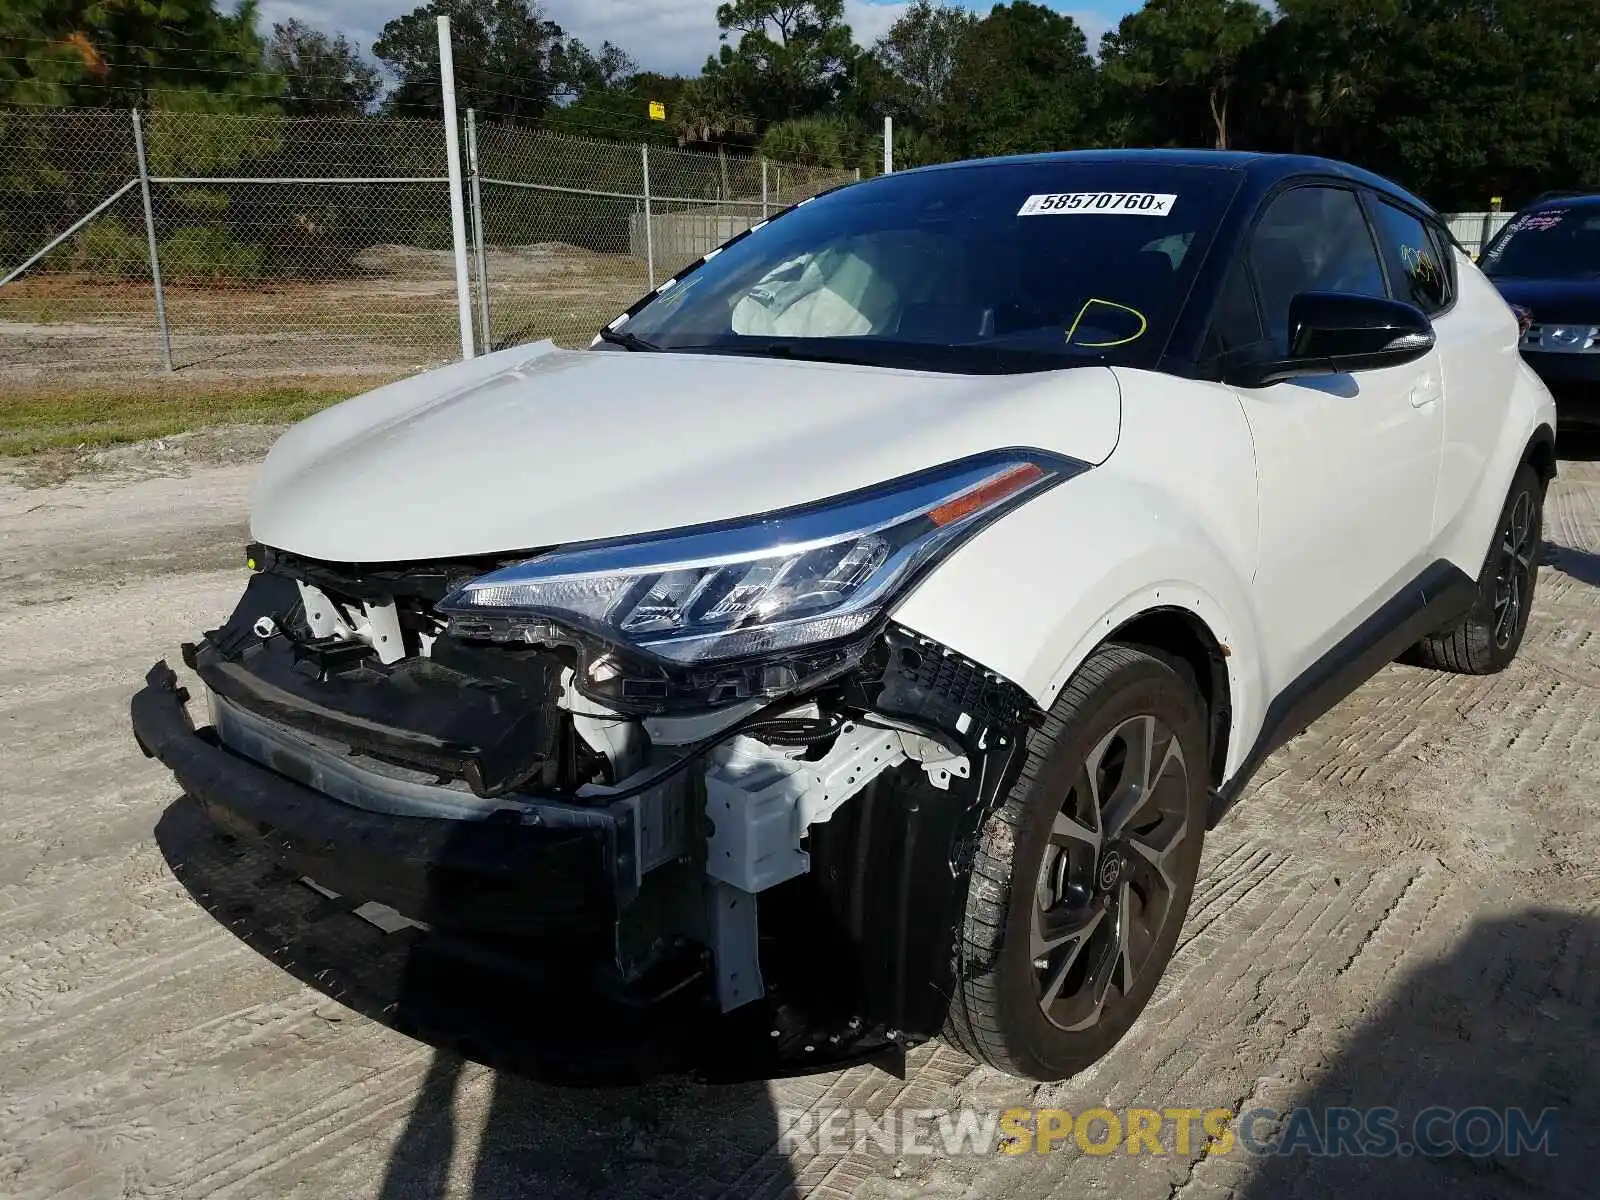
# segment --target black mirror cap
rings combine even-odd
[[[1337,370],[1348,371],[1369,367],[1395,365],[1416,360],[1432,349],[1436,337],[1427,316],[1412,304],[1385,298],[1326,292],[1305,292],[1294,297],[1289,308],[1290,359],[1331,360]]]
[[[1418,360],[1433,349],[1436,335],[1427,316],[1415,305],[1390,299],[1334,292],[1304,292],[1292,298],[1289,309],[1289,354],[1285,359],[1241,365],[1233,381],[1245,386],[1258,387],[1290,378],[1343,373],[1401,365]]]

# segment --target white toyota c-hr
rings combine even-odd
[[[1426,204],[1378,177],[1325,159],[1121,150],[967,162],[876,178],[802,203],[706,255],[609,324],[588,352],[519,346],[380,388],[303,422],[272,449],[254,501],[249,587],[231,619],[183,652],[208,692],[210,727],[195,731],[173,672],[159,663],[132,704],[136,737],[214,818],[328,891],[393,907],[440,939],[545,971],[519,1004],[587,1042],[624,1026],[650,1067],[682,1067],[708,1039],[776,1072],[888,1054],[942,1033],[973,1056],[1020,1077],[1059,1079],[1102,1056],[1139,1015],[1172,953],[1199,870],[1202,841],[1266,756],[1392,659],[1471,674],[1501,670],[1519,649],[1536,581],[1543,495],[1555,469],[1553,402],[1519,356],[1517,320]]]

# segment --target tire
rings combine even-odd
[[[1536,586],[1542,534],[1542,510],[1545,487],[1532,465],[1523,463],[1516,472],[1478,580],[1478,598],[1469,612],[1456,627],[1422,639],[1414,651],[1416,665],[1462,674],[1485,675],[1500,672],[1514,660],[1524,636]]]
[[[1151,650],[1111,643],[1097,650],[1074,675],[1028,743],[1026,761],[1005,802],[984,824],[968,887],[946,1037],[969,1055],[1011,1075],[1039,1081],[1060,1080],[1085,1068],[1108,1052],[1141,1013],[1173,953],[1198,872],[1208,804],[1207,726],[1202,699],[1183,665]],[[1136,802],[1129,783],[1150,781]],[[1045,999],[1053,985],[1056,993],[1047,1013]]]

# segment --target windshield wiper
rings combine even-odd
[[[602,327],[599,332],[599,337],[605,342],[621,346],[630,351],[641,352],[660,351],[660,347],[630,332],[616,330],[609,327]]]

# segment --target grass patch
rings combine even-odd
[[[146,381],[67,388],[45,387],[35,390],[0,390],[0,456],[21,456],[56,450],[103,447],[233,424],[289,424],[378,384],[379,380],[330,379],[283,382],[198,383],[183,381]]]

